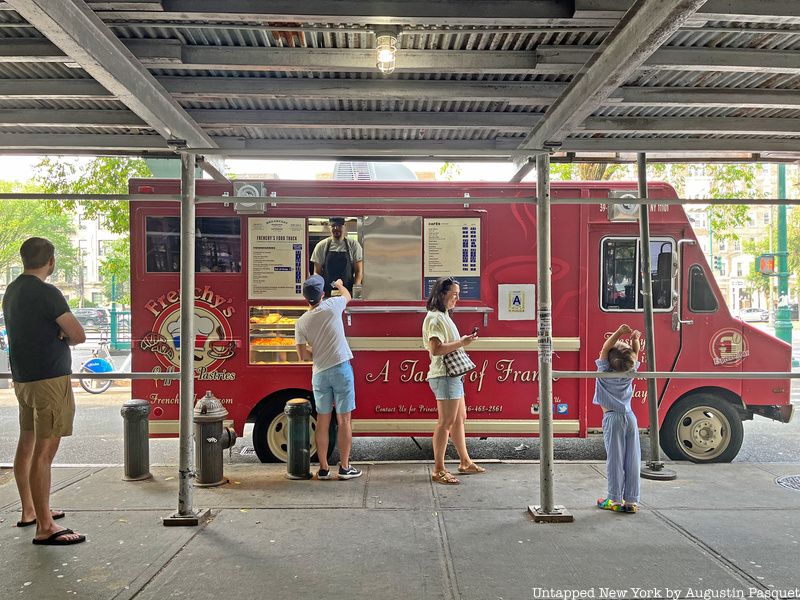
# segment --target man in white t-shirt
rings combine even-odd
[[[312,253],[311,260],[314,264],[314,272],[323,277],[325,282],[324,292],[326,296],[331,296],[334,280],[341,279],[345,288],[352,293],[354,285],[361,286],[363,277],[363,250],[358,241],[347,237],[345,217],[329,217],[331,236],[319,242],[315,247]]]
[[[323,300],[325,281],[320,275],[314,274],[303,283],[303,294],[312,308],[298,319],[295,326],[296,349],[302,361],[313,361],[312,374],[312,385],[317,413],[317,420],[315,436],[320,465],[318,480],[333,479],[328,463],[329,429],[333,407],[335,402],[338,428],[337,438],[340,452],[339,479],[350,479],[362,476],[362,472],[348,463],[352,443],[351,414],[355,407],[354,377],[350,361],[353,356],[345,338],[342,315],[351,297],[341,279],[336,279],[332,286],[340,292],[340,296]]]

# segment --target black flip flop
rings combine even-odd
[[[18,521],[15,527],[22,528],[34,525],[38,522],[34,519],[30,521]],[[59,519],[64,518],[65,514],[62,510],[53,514],[52,517],[55,521]]]
[[[74,539],[60,539],[64,536],[76,533],[70,529],[64,529],[53,534],[47,538],[43,539],[33,539],[32,543],[36,545],[53,545],[57,546],[64,545],[73,545],[86,541],[86,536],[77,533],[78,537]]]

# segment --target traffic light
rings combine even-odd
[[[713,266],[716,270],[721,271],[722,267],[722,257],[716,254],[713,258]]]
[[[776,262],[774,254],[767,254],[761,255],[757,258],[757,271],[765,275],[771,275],[776,273]]]

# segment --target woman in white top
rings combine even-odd
[[[465,435],[466,412],[463,376],[453,377],[447,376],[443,356],[460,348],[468,346],[478,334],[460,336],[457,328],[449,314],[458,302],[460,288],[458,282],[452,277],[438,279],[433,286],[427,301],[427,314],[423,323],[423,342],[429,351],[430,363],[427,380],[436,397],[438,409],[438,420],[433,434],[434,468],[432,481],[443,484],[459,484],[459,480],[446,470],[444,462],[448,436],[451,438],[460,458],[459,474],[485,473],[485,469],[472,462],[466,446]]]

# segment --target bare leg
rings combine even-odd
[[[341,466],[345,469],[349,468],[349,461],[352,444],[351,413],[341,414],[337,412],[338,432],[337,438],[340,454],[340,460]]]
[[[35,517],[35,510],[30,485],[30,473],[35,440],[34,431],[21,431],[15,456],[14,463],[14,475],[18,489],[22,508],[21,521],[32,521]]]
[[[331,419],[331,413],[323,414],[318,412],[316,419],[316,426],[315,437],[317,449],[317,453],[320,465],[320,469],[327,470],[329,469],[327,454],[329,442],[329,430]]]
[[[51,480],[51,466],[60,443],[60,436],[35,440],[29,478],[30,488],[37,520],[37,527],[36,538],[43,539],[63,529],[56,524],[52,517],[49,504]],[[61,537],[65,540],[76,539],[79,534],[71,534]]]
[[[437,400],[438,412],[438,419],[433,434],[434,470],[436,473],[445,470],[444,461],[448,437],[456,419],[458,407],[458,402],[454,400]]]
[[[450,436],[459,456],[461,469],[469,466],[472,462],[467,449],[465,437],[465,422],[467,416],[464,397],[457,400],[457,414],[452,428],[450,432]]]

